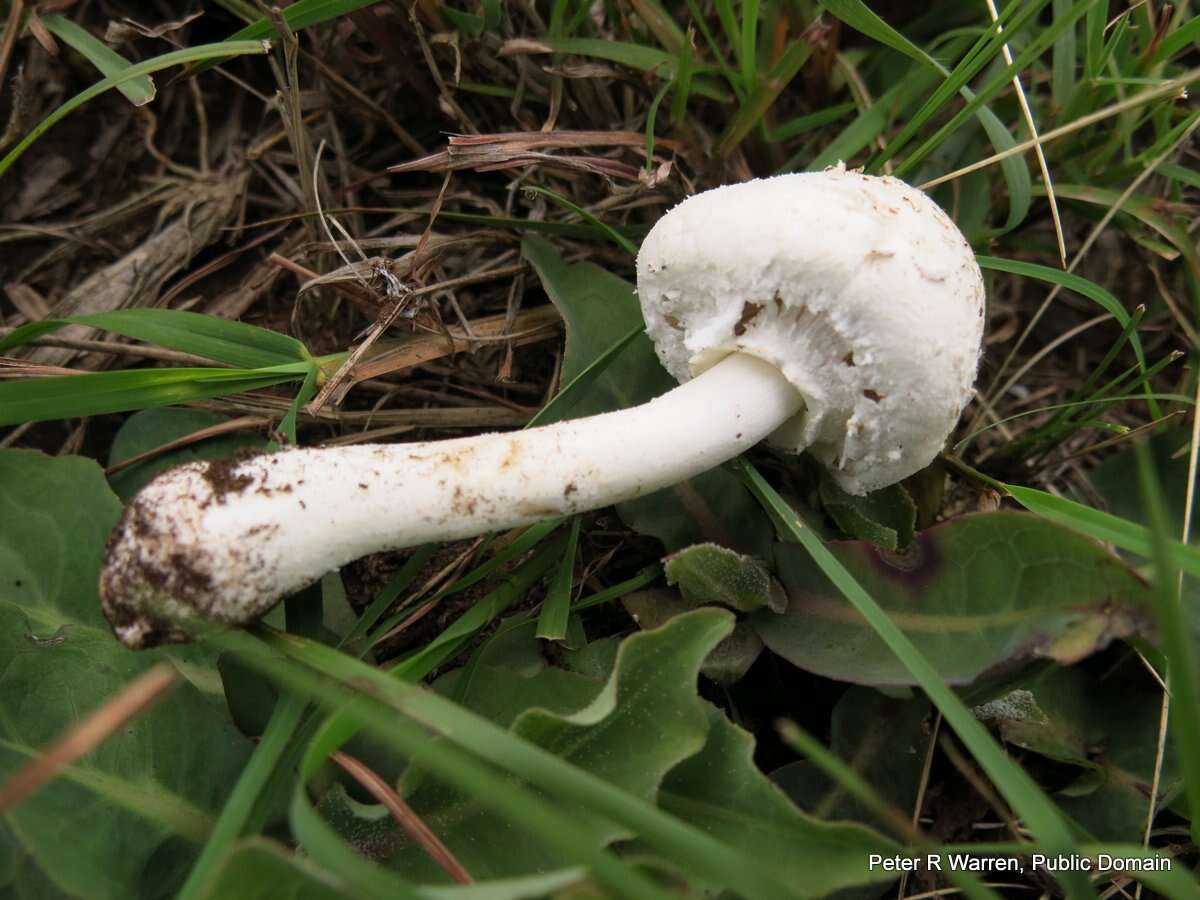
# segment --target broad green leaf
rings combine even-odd
[[[611,673],[619,644],[616,639],[606,639],[589,644],[586,650],[564,654],[564,666],[549,666],[534,634],[534,622],[527,620],[499,645],[490,647],[487,656],[477,666],[455,669],[434,682],[434,689],[488,719],[507,728],[526,710],[535,707],[560,715],[567,715],[591,703],[600,692]]]
[[[567,264],[548,241],[530,237],[522,243],[523,254],[533,264],[548,296],[563,316],[567,331],[561,381],[568,385],[615,342],[625,338],[632,329],[644,326],[634,285],[591,263]],[[676,384],[659,362],[649,339],[644,334],[634,338],[600,376],[596,378],[588,392],[563,413],[575,418],[637,405],[673,388]]]
[[[722,605],[739,612],[749,612],[762,608],[768,608],[776,612],[782,612],[787,602],[781,587],[762,562],[712,543],[694,545],[671,555],[663,562],[668,584],[677,584],[685,599],[693,606],[708,604]]]
[[[702,676],[724,685],[733,684],[742,678],[762,653],[763,643],[753,628],[745,620],[739,620],[731,633],[709,652],[701,668]],[[631,592],[622,598],[622,605],[642,630],[659,628],[673,618],[697,608],[697,604],[681,596],[677,592],[663,589],[649,589]]]
[[[0,896],[7,900],[74,900],[72,896],[62,891],[45,873],[34,858],[27,853],[7,826],[0,820]]]
[[[1095,837],[1102,840],[1140,840],[1155,763],[1161,691],[1136,657],[1128,656],[1118,666],[1106,656],[1093,665],[1046,668],[1005,687],[1002,692],[975,707],[978,718],[997,728],[1005,742],[1084,770],[1061,787],[1054,797],[1060,806]],[[1159,797],[1172,794],[1179,784],[1173,746],[1168,747]]]
[[[781,789],[760,772],[753,760],[755,742],[753,736],[732,723],[717,708],[703,703],[709,724],[708,738],[702,751],[672,770],[659,791],[662,807],[778,872],[787,883],[794,885],[797,897],[823,897],[842,887],[892,879],[893,875],[867,867],[862,862],[872,853],[891,853],[891,843],[865,827],[845,823],[821,823],[798,809]]]
[[[547,293],[565,319],[567,333],[562,372],[562,383],[569,384],[616,343],[627,340],[630,332],[643,324],[634,285],[590,263],[566,264],[548,241],[527,237],[522,246],[525,257],[533,264]],[[618,506],[618,512],[631,528],[658,538],[670,550],[707,540],[748,552],[766,553],[771,535],[767,521],[738,480],[722,470],[713,470],[692,480]],[[631,340],[600,375],[596,376],[569,409],[558,413],[578,417],[641,404],[675,387],[675,382],[660,365],[649,340],[644,334]]]
[[[114,465],[206,428],[226,422],[227,418],[204,410],[181,408],[160,408],[140,411],[125,420],[116,434],[109,452],[108,465]],[[240,430],[199,441],[122,469],[109,476],[109,485],[122,500],[127,500],[149,481],[167,469],[187,462],[225,458],[245,449],[265,449],[272,445],[264,437],[247,430]]]
[[[1075,501],[1033,488],[997,482],[997,486],[1007,492],[1016,502],[1045,519],[1062,524],[1104,543],[1110,543],[1123,550],[1144,557],[1151,556],[1151,538],[1149,530],[1144,526]],[[1191,576],[1200,578],[1200,547],[1171,540],[1168,545],[1176,565]]]
[[[907,816],[916,801],[925,754],[932,736],[929,701],[920,696],[904,699],[890,698],[873,689],[855,686],[845,692],[834,707],[830,728],[830,750],[867,782],[877,795]],[[803,760],[776,769],[770,776],[803,810],[824,820],[853,820],[879,826],[883,825],[872,812],[809,760]]]
[[[586,396],[595,380],[607,369],[608,365],[622,353],[630,342],[643,338],[644,327],[640,322],[607,349],[594,358],[585,368],[564,384],[551,400],[542,407],[528,422],[525,427],[528,428],[564,420],[570,417],[569,413],[576,401]]]
[[[615,655],[613,639],[594,643],[581,652],[564,654],[565,669],[545,666],[530,635],[510,637],[488,657],[492,664],[477,675],[463,703],[481,713],[594,772],[651,799],[657,791],[659,805],[738,850],[755,856],[768,868],[785,867],[796,897],[818,896],[830,890],[871,880],[861,861],[867,853],[889,851],[890,844],[864,827],[820,823],[798,810],[753,764],[753,739],[697,696],[695,678],[697,662],[714,646],[714,639],[728,632],[728,614],[707,610],[677,616],[658,629],[641,632],[623,640]],[[819,861],[827,865],[824,874],[791,880],[791,875]],[[458,675],[453,673],[438,683],[441,690],[451,690]],[[495,663],[509,663],[530,674]]]
[[[819,490],[823,506],[841,529],[851,537],[867,541],[888,550],[897,550],[907,547],[913,538],[916,521],[916,504],[902,485],[896,484],[863,496],[850,495],[843,490],[826,473],[822,473]]]
[[[507,727],[515,735],[644,800],[652,801],[666,772],[703,747],[708,725],[696,695],[696,677],[706,655],[732,629],[731,615],[707,609],[679,617],[658,630],[633,634],[622,642],[612,673],[597,684],[592,699],[569,710],[560,702],[555,712],[538,704],[545,701],[544,687]],[[476,878],[512,876],[559,866],[563,863],[544,842],[498,818],[479,800],[427,779],[406,799]],[[627,836],[629,831],[584,808],[572,812],[599,845]],[[432,870],[424,853],[414,848],[403,852],[395,862],[409,878]],[[476,678],[476,688],[491,694],[496,688]],[[463,701],[471,708],[473,692]]]
[[[300,854],[290,852],[275,842],[261,837],[241,841],[224,859],[204,896],[206,900],[227,900],[235,897],[239,900],[354,900],[358,895],[334,874],[318,866]]]
[[[324,709],[339,709],[349,716],[353,725],[383,739],[402,752],[422,757],[431,773],[464,791],[518,828],[541,836],[544,846],[557,850],[561,860],[588,866],[593,879],[616,890],[616,896],[665,900],[669,895],[631,864],[618,862],[613,853],[595,846],[589,828],[574,817],[575,810],[589,810],[624,826],[687,871],[757,900],[785,900],[793,894],[769,869],[652,804],[428,690],[397,680],[344,654],[294,636],[283,637],[258,629],[253,635],[227,630],[210,638],[290,688],[320,703]],[[301,777],[309,778],[323,767],[328,752],[316,745],[302,760]],[[554,798],[544,802],[530,790],[514,787],[503,774],[509,772]],[[448,739],[437,753],[428,753],[430,731]],[[687,616],[721,616],[723,626],[729,615],[701,609]]]
[[[344,785],[336,781],[323,795],[317,808],[321,816],[339,836],[364,857],[376,861],[385,860],[397,852],[401,831],[388,809],[381,804],[361,802],[350,796]]]
[[[1121,561],[1087,538],[1042,519],[1010,511],[969,515],[923,531],[906,552],[891,552],[860,542],[833,542],[828,547],[949,684],[967,684],[987,673],[1043,656],[1066,664],[1078,661],[1117,638],[1152,633],[1153,627],[1146,585]],[[848,605],[801,548],[780,544],[775,559],[790,602],[786,615],[756,614],[752,619],[768,647],[800,667],[834,679],[872,685],[910,685],[914,679],[855,610]]]
[[[63,732],[155,663],[179,659],[188,678],[165,700],[134,719],[45,788],[3,816],[22,849],[64,893],[93,900],[170,895],[178,883],[151,887],[142,883],[148,871],[169,872],[180,879],[195,842],[204,838],[248,752],[248,743],[232,726],[220,697],[208,692],[217,679],[205,650],[131,652],[117,644],[100,612],[96,588],[105,542],[122,509],[95,463],[78,457],[51,458],[32,451],[0,450],[0,778],[7,777]]]
[[[131,63],[89,32],[74,22],[59,15],[43,15],[40,20],[47,30],[87,58],[104,77],[117,75],[129,67]],[[155,83],[147,74],[119,85],[118,89],[135,106],[143,106],[154,100],[156,92]]]
[[[136,308],[35,322],[16,329],[0,341],[0,353],[69,324],[88,325],[178,351],[199,356],[236,367],[259,368],[309,361],[311,357],[302,343],[294,338],[249,324],[186,311],[163,309]]]
[[[741,461],[737,467],[745,482],[771,515],[782,536],[800,546],[823,575],[850,604],[858,615],[867,620],[873,632],[907,673],[923,689],[979,765],[1045,848],[1052,853],[1065,853],[1075,845],[1074,837],[1067,823],[1027,772],[1005,753],[946,682],[943,676],[888,614],[880,603],[818,535],[806,528],[781,495],[749,464]],[[1089,881],[1079,873],[1064,872],[1058,878],[1070,899],[1090,896]]]

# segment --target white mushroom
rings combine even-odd
[[[196,614],[230,624],[252,621],[289,593],[368,553],[463,537],[607,506],[686,480],[738,455],[763,439],[795,453],[808,447],[848,492],[861,493],[896,482],[926,466],[940,450],[972,392],[983,326],[983,282],[969,246],[948,217],[925,195],[895,179],[866,176],[841,169],[782,176],[714,189],[686,200],[655,224],[638,256],[638,286],[647,327],[665,367],[684,384],[636,408],[519,432],[424,443],[290,450],[238,460],[183,465],[158,477],[133,498],[111,539],[101,577],[102,606],[119,639],[133,648],[187,638],[186,620]]]

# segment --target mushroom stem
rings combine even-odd
[[[523,431],[433,442],[292,450],[233,462],[193,463],[173,469],[151,482],[131,503],[111,541],[101,578],[103,606],[120,640],[133,647],[186,637],[173,621],[195,613],[229,623],[255,620],[280,599],[350,561],[370,553],[477,535],[628,500],[691,478],[752,447],[804,408],[803,398],[775,367],[748,354],[734,353],[685,384],[641,406]]]

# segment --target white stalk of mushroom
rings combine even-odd
[[[648,333],[679,387],[643,406],[523,431],[433,442],[291,450],[228,462],[186,464],[157,477],[133,499],[113,534],[101,576],[102,606],[119,639],[133,648],[187,638],[187,620],[197,615],[227,623],[252,622],[285,596],[364,554],[473,535],[608,506],[681,482],[729,460],[763,440],[790,452],[812,452],[846,491],[859,494],[891,484],[923,468],[938,454],[971,394],[981,345],[984,308],[982,277],[967,241],[936,203],[899,180],[862,175],[837,168],[821,173],[787,175],[719,188],[688,198],[658,221],[644,242],[637,260],[638,288]]]

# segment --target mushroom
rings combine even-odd
[[[637,261],[638,289],[647,328],[661,361],[682,385],[642,406],[522,431],[432,442],[290,450],[240,459],[189,463],[158,476],[131,501],[110,540],[100,582],[103,610],[120,640],[132,648],[187,639],[188,620],[197,615],[229,624],[256,620],[282,598],[365,554],[461,538],[624,502],[693,477],[766,440],[785,451],[813,453],[845,490],[856,495],[891,484],[925,467],[938,454],[971,394],[981,343],[984,295],[981,275],[967,241],[933,200],[895,178],[862,175],[840,167],[819,173],[786,175],[723,187],[690,197],[660,219],[642,245]]]

